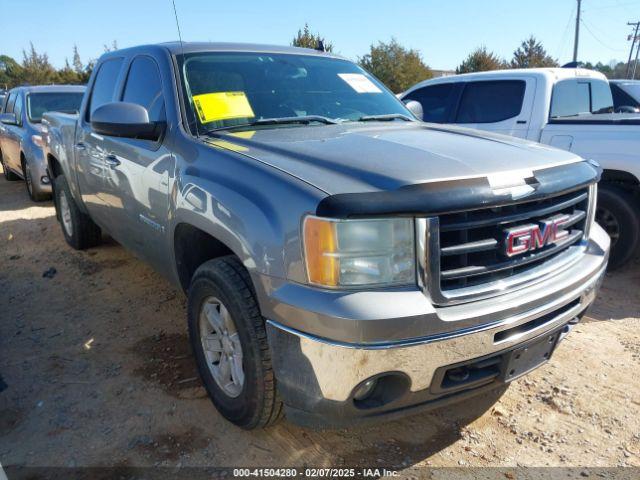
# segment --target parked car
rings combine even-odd
[[[542,69],[512,70],[482,72],[439,78],[419,83],[400,95],[400,99],[418,101],[424,110],[424,121],[460,125],[529,139],[573,152],[585,158],[597,161],[604,169],[599,188],[597,220],[612,237],[611,268],[623,266],[637,252],[640,241],[640,115],[624,114],[611,114],[614,110],[611,89],[603,74],[591,70],[568,68],[546,68]]]
[[[636,113],[640,112],[640,80],[630,80],[618,79],[609,81],[613,98],[614,106],[616,112]]]
[[[328,53],[298,48],[233,44],[168,43],[109,52],[98,59],[78,116],[52,112],[44,116],[48,132],[45,147],[62,232],[69,246],[79,250],[99,244],[103,230],[147,261],[188,294],[188,329],[200,376],[214,404],[227,419],[245,428],[265,426],[280,418],[283,406],[289,419],[305,425],[339,425],[399,416],[469,398],[505,384],[547,361],[558,343],[590,306],[606,267],[610,238],[593,220],[599,166],[574,154],[515,139],[472,130],[424,125],[384,86],[353,62]]]
[[[46,171],[46,164],[42,149],[42,128],[41,121],[43,113],[53,110],[74,112],[79,109],[85,87],[81,86],[32,86],[15,88],[9,91],[4,103],[3,112],[0,116],[0,159],[6,180],[24,179],[28,193],[33,201],[39,201],[51,198],[51,183]]]
[[[3,113],[4,103],[6,96],[6,91],[2,90],[1,92],[0,90],[0,114]]]

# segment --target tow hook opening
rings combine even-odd
[[[410,380],[406,375],[398,372],[390,372],[371,377],[364,381],[354,388],[352,395],[354,406],[359,409],[368,409],[380,407],[388,404],[398,399],[408,392],[410,385]]]

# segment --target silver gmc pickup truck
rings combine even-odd
[[[505,384],[548,361],[558,343],[591,305],[606,266],[610,239],[593,220],[600,167],[571,153],[513,138],[461,128],[422,123],[376,79],[347,59],[314,50],[256,45],[168,43],[105,53],[96,65],[79,114],[45,113],[45,152],[62,232],[73,249],[97,246],[104,231],[163,273],[188,294],[188,329],[200,374],[213,403],[225,418],[247,429],[269,425],[285,413],[290,420],[306,425],[339,425],[398,416],[466,399]]]

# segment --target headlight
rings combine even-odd
[[[36,134],[31,137],[34,144],[39,147],[43,147],[43,139],[41,135]]]
[[[303,223],[303,233],[304,253],[309,283],[329,287],[339,287],[403,285],[415,283],[414,223],[412,219],[399,218],[393,219],[341,220],[307,216]]]

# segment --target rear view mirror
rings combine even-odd
[[[422,105],[418,102],[414,100],[406,100],[408,101],[404,101],[405,105],[410,112],[418,119],[422,121],[423,119],[423,110]]]
[[[7,125],[17,125],[17,119],[15,114],[13,113],[2,113],[4,114],[0,114],[0,122]]]
[[[140,105],[126,102],[111,102],[103,105],[97,108],[91,115],[91,127],[96,133],[108,136],[153,140],[157,140],[163,132],[164,127],[164,123],[154,122],[150,122],[148,111]]]

